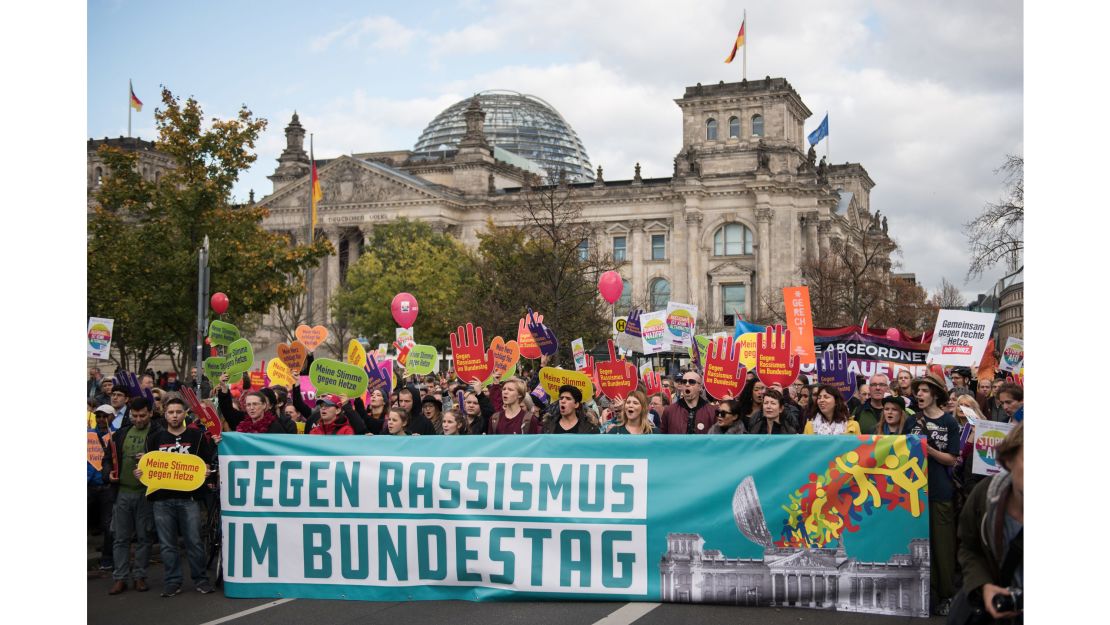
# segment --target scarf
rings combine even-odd
[[[815,434],[822,435],[833,435],[844,434],[846,430],[846,422],[830,422],[825,420],[822,414],[818,411],[813,420],[813,429]]]
[[[273,424],[277,417],[271,412],[266,412],[262,418],[255,422],[248,416],[241,421],[236,428],[236,432],[247,433],[268,433],[272,424]]]

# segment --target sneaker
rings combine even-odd
[[[208,581],[204,581],[196,585],[195,590],[202,594],[207,594],[215,592],[215,590]]]
[[[114,564],[110,563],[101,563],[99,566],[99,570],[102,571],[110,571],[114,570]]]
[[[165,588],[161,594],[161,597],[168,598],[173,597],[180,594],[181,590],[180,586],[170,586]]]

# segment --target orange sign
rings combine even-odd
[[[104,450],[96,432],[87,432],[87,462],[91,465],[98,471],[102,470],[104,455]]]
[[[304,346],[308,352],[313,352],[317,347],[325,342],[328,336],[328,331],[326,327],[319,325],[312,327],[305,325],[301,325],[296,328],[295,333],[296,337]]]
[[[785,306],[785,315],[788,329],[791,331],[792,349],[794,355],[799,358],[802,364],[816,365],[813,325],[808,287],[804,286],[783,287],[783,295]]]

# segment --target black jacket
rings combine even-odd
[[[199,429],[186,427],[182,435],[175,435],[165,429],[160,428],[147,438],[146,451],[167,451],[173,453],[197,455],[208,465],[212,465],[216,458],[215,449],[205,436],[203,431]],[[176,491],[161,489],[149,495],[148,500],[153,501],[169,499],[199,499],[203,497],[203,486],[193,491]]]

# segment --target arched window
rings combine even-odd
[[[740,135],[740,123],[737,117],[734,116],[729,119],[729,138],[738,138]]]
[[[751,230],[742,224],[733,223],[721,227],[714,235],[714,256],[749,255],[753,253],[753,235]]]
[[[651,307],[653,311],[661,310],[666,308],[671,295],[670,285],[667,279],[657,278],[650,283],[649,290]]]
[[[632,296],[630,283],[626,280],[622,280],[623,288],[621,297],[616,301],[616,315],[627,315],[631,310],[631,306]]]
[[[98,166],[95,169],[95,186],[100,186],[102,182],[103,172],[102,168]]]
[[[717,140],[717,121],[711,118],[706,121],[706,140],[713,141]]]
[[[764,124],[762,115],[758,114],[754,114],[752,118],[752,136],[764,137]]]

